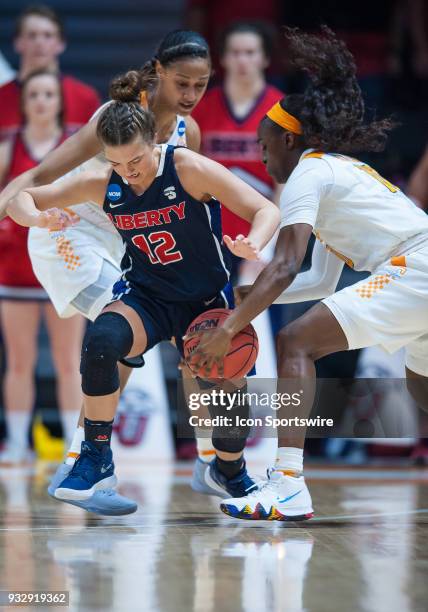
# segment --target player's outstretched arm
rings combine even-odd
[[[68,215],[58,214],[62,209],[84,201],[91,201],[102,206],[111,170],[107,172],[83,172],[53,184],[27,189],[20,192],[10,200],[7,209],[7,213],[16,223],[28,227],[46,227],[53,229],[55,219],[59,219],[62,228],[70,224]],[[48,220],[52,219],[52,223]]]
[[[176,168],[181,182],[185,190],[198,200],[205,200],[213,196],[232,212],[251,223],[251,229],[247,237],[243,237],[237,241],[233,241],[225,237],[225,243],[239,256],[257,260],[259,251],[267,244],[278,228],[280,217],[279,211],[275,205],[220,164],[214,161],[184,149],[175,151]],[[235,245],[239,250],[234,250]]]
[[[197,370],[214,361],[221,359],[228,352],[232,338],[259,314],[273,303],[278,296],[290,285],[298,273],[302,264],[312,230],[312,226],[305,223],[298,223],[281,229],[277,241],[274,258],[263,270],[257,278],[251,290],[242,302],[227,318],[222,326],[204,333],[200,342],[192,357],[192,366]]]
[[[95,155],[101,150],[101,146],[96,135],[96,126],[97,122],[93,120],[78,131],[53,151],[49,153],[39,165],[22,174],[9,183],[5,189],[0,193],[0,219],[6,215],[6,210],[9,200],[25,189],[47,184],[63,176]]]

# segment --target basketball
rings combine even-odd
[[[230,379],[245,377],[255,364],[258,353],[258,339],[255,328],[250,324],[233,337],[230,348],[224,359],[224,379]],[[186,335],[196,332],[201,332],[219,327],[233,310],[227,309],[213,309],[203,313],[193,320],[186,332]],[[200,340],[200,336],[194,336],[184,341],[184,356],[187,362],[191,357],[193,353],[199,345]],[[219,378],[217,366],[214,363],[209,378]],[[194,373],[199,375],[197,371],[189,365]],[[205,374],[202,378],[208,378]]]

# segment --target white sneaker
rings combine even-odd
[[[268,478],[264,483],[259,485],[257,490],[244,497],[224,499],[220,504],[220,508],[224,513],[236,518],[255,520],[297,521],[311,519],[313,515],[312,500],[303,476],[297,477],[285,476],[279,471],[273,469],[268,472]]]
[[[0,467],[16,467],[28,464],[32,462],[33,454],[27,449],[23,449],[16,447],[11,446],[6,443],[4,450],[0,454]]]

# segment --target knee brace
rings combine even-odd
[[[85,394],[91,396],[99,396],[111,394],[119,388],[119,378],[117,362],[128,354],[132,347],[133,341],[133,333],[130,325],[123,315],[113,312],[108,312],[100,315],[88,329],[84,339],[82,349],[80,371],[82,375],[82,389]]]
[[[226,395],[228,408],[233,400],[233,407],[227,411],[225,406],[216,406],[210,405],[209,410],[211,418],[219,415],[231,420],[231,425],[226,424],[213,427],[212,442],[215,449],[223,452],[236,453],[243,451],[245,447],[248,436],[250,432],[250,428],[247,423],[249,415],[249,407],[246,401],[243,401],[241,394],[246,392],[247,385],[238,391],[238,388],[234,394],[227,393]],[[234,395],[238,392],[238,396]]]

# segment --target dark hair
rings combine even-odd
[[[317,149],[343,152],[380,151],[384,149],[388,133],[396,125],[390,118],[364,124],[364,102],[356,77],[356,66],[352,55],[343,41],[339,40],[333,31],[326,26],[322,26],[320,35],[309,34],[296,29],[286,28],[286,36],[289,42],[289,52],[292,63],[307,73],[310,81],[303,94],[288,95],[279,102],[285,110],[300,120],[303,130],[303,139],[306,145]]]
[[[156,51],[154,56],[143,65],[140,71],[143,81],[143,85],[142,89],[146,89],[156,82],[156,61],[159,61],[161,65],[165,67],[179,60],[184,59],[201,58],[211,62],[209,46],[203,36],[196,32],[189,30],[175,30],[170,32],[163,38]]]
[[[57,82],[59,86],[59,92],[61,104],[60,109],[58,116],[58,121],[60,125],[63,125],[64,103],[63,98],[63,94],[59,74],[55,71],[48,69],[44,68],[40,68],[30,73],[21,81],[20,94],[20,101],[21,111],[24,115],[24,96],[26,88],[29,82],[34,78],[41,76],[52,76]]]
[[[51,21],[57,26],[59,35],[62,40],[66,40],[64,23],[58,14],[53,9],[46,5],[42,4],[35,4],[28,6],[21,12],[16,21],[15,25],[14,38],[16,38],[21,35],[25,19],[31,16],[36,16],[43,17]]]
[[[105,145],[114,146],[129,143],[140,134],[144,141],[150,143],[154,141],[156,129],[154,116],[151,111],[143,109],[140,103],[140,94],[143,89],[141,72],[137,71],[129,71],[128,73],[113,80],[110,87],[110,95],[114,101],[102,113],[97,124],[97,136]]]
[[[239,21],[231,24],[221,33],[219,41],[219,53],[221,57],[225,54],[229,37],[235,34],[241,34],[251,33],[257,35],[260,39],[264,54],[268,59],[272,56],[273,46],[273,32],[268,26],[268,25],[262,22],[239,22]]]

